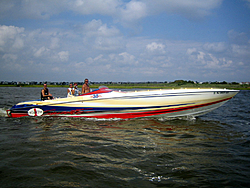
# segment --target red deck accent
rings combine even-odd
[[[80,95],[80,96],[89,95],[95,94],[108,93],[112,91],[114,91],[108,88],[100,88],[102,89],[98,89],[91,92]]]

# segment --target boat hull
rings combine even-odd
[[[229,100],[239,92],[237,90],[217,89],[189,89],[167,90],[142,91],[138,92],[124,92],[114,91],[107,89],[101,89],[94,92],[84,95],[76,97],[42,101],[30,101],[18,103],[9,110],[7,112],[10,117],[38,116],[69,117],[79,117],[105,119],[124,119],[148,117],[164,117],[169,118],[187,116],[198,116],[209,112],[219,107]]]

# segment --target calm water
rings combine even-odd
[[[41,88],[1,88],[0,99],[0,187],[105,187],[238,187],[247,187],[250,183],[250,91],[242,91],[230,101],[218,109],[208,114],[195,119],[140,119],[116,121],[100,121],[66,118],[24,118],[12,119],[6,117],[5,111],[17,102],[39,98]],[[66,96],[66,88],[50,88],[51,93],[58,97]]]

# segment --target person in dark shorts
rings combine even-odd
[[[53,99],[53,97],[50,93],[48,87],[47,89],[47,85],[45,82],[44,87],[41,92],[41,100],[48,100]]]

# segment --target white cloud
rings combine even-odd
[[[195,48],[188,48],[186,54],[191,55],[197,54],[197,49]]]
[[[236,31],[232,30],[228,31],[228,36],[231,42],[235,44],[249,44],[249,40],[246,33],[242,32],[240,33]]]
[[[212,52],[220,53],[225,51],[228,48],[225,42],[218,42],[216,43],[205,43],[203,46],[205,50]]]
[[[51,42],[50,47],[51,49],[55,49],[60,47],[59,42],[60,44],[60,39],[57,37],[53,37],[55,38],[51,38]]]
[[[81,32],[70,30],[62,30],[59,28],[32,30],[11,26],[0,26],[0,42],[2,50],[0,54],[0,61],[2,68],[0,71],[0,80],[4,78],[8,78],[8,74],[13,76],[8,79],[13,79],[13,77],[27,74],[24,68],[28,66],[33,69],[32,74],[28,74],[31,78],[35,78],[39,80],[43,80],[44,76],[41,72],[42,67],[46,67],[46,79],[50,79],[65,80],[65,74],[60,74],[53,76],[56,72],[61,73],[66,71],[73,80],[82,80],[82,77],[88,77],[92,80],[128,81],[163,80],[167,80],[184,79],[191,80],[199,77],[201,81],[207,80],[211,74],[215,80],[222,75],[228,76],[241,66],[246,72],[249,65],[250,49],[250,44],[217,42],[215,43],[207,43],[188,41],[171,41],[160,39],[152,39],[141,37],[131,37],[123,36],[117,28],[104,24],[99,20],[93,20],[81,27]],[[212,72],[219,72],[219,76]],[[15,70],[10,68],[15,66]]]
[[[203,52],[199,51],[197,55],[197,60],[201,62],[203,64],[205,64],[205,58],[206,54]],[[209,55],[210,57],[212,56],[210,55]]]
[[[19,38],[21,37],[16,37],[16,38],[12,47],[18,49],[19,49],[23,48],[24,44],[23,39]]]
[[[119,0],[94,0],[96,1],[90,0],[68,0],[70,1],[66,1],[65,5],[69,6],[69,10],[70,9],[78,13],[86,15],[87,14],[97,14],[108,15],[112,15],[116,13],[117,9],[117,7],[121,4]]]
[[[2,13],[1,15],[0,13],[0,18],[2,17],[17,18],[21,18],[42,19],[48,19],[51,15],[56,14],[62,11],[63,7],[61,6],[63,5],[62,1],[58,0],[49,1],[49,0],[40,1],[38,0],[23,0],[19,1],[13,0],[9,0],[7,1],[0,1],[0,9]]]
[[[69,57],[69,52],[67,51],[62,51],[58,53],[59,59],[64,62],[68,61]]]
[[[250,58],[250,45],[244,45],[232,44],[231,46],[233,55],[234,55],[238,57],[239,56],[243,57]]]
[[[148,51],[152,52],[156,52],[165,53],[165,45],[160,43],[152,42],[152,43],[147,45],[146,48]]]
[[[146,10],[147,8],[145,4],[145,3],[138,1],[130,1],[130,2],[126,4],[126,8],[121,10],[121,15],[123,20],[128,21],[137,20],[145,17],[147,14]]]
[[[223,59],[219,59],[221,60],[223,64],[222,63],[222,67],[231,67],[229,66],[233,65],[233,61],[231,60],[226,60],[225,58],[221,58]],[[239,63],[239,65],[240,65],[240,64]]]
[[[107,24],[103,24],[101,20],[95,20],[95,19],[91,21],[84,25],[83,26],[83,32],[86,37],[97,37],[95,36],[102,37],[111,37],[120,36],[121,34],[119,30],[113,26],[112,27],[108,27]]]
[[[6,43],[10,43],[16,47],[22,47],[22,39],[20,37],[20,33],[21,35],[24,31],[24,28],[17,27],[13,26],[0,25],[0,45],[1,47],[6,46]]]
[[[195,48],[189,48],[186,53],[191,62],[193,62],[193,66],[195,66],[200,69],[213,69],[215,70],[220,69],[222,70],[227,67],[232,69],[233,71],[233,67],[237,66],[237,63],[232,61],[232,59],[233,57],[226,55],[225,54],[227,54],[227,52],[225,52],[224,56],[222,59],[218,54],[216,50],[215,50],[214,54],[212,51],[210,54],[211,49],[209,48],[210,49],[206,52],[207,51],[199,51]],[[202,49],[203,48],[199,49],[202,50]],[[204,45],[203,46],[204,48]],[[213,45],[212,46],[213,48]]]
[[[220,68],[220,62],[216,57],[211,54],[207,54],[208,56],[205,62],[206,63],[205,68],[210,68],[215,69]],[[203,54],[203,61],[204,59],[204,55],[206,54]]]
[[[68,71],[77,80],[83,77],[91,77],[95,80],[114,80],[118,81],[154,79],[163,80],[177,79],[190,76],[203,78],[212,75],[216,78],[216,73],[222,75],[231,75],[240,66],[246,75],[249,74],[250,44],[248,33],[231,30],[227,32],[229,41],[203,42],[172,40],[164,40],[143,32],[143,37],[131,36],[130,30],[123,26],[137,30],[141,29],[140,22],[144,23],[148,17],[155,19],[155,15],[165,16],[164,13],[179,19],[200,20],[205,18],[221,5],[223,0],[158,0],[154,1],[150,0],[45,0],[9,0],[0,2],[0,20],[13,23],[17,23],[23,27],[0,25],[0,63],[2,68],[0,72],[1,78],[10,75],[14,76],[28,73],[20,69],[28,66],[34,70],[34,76],[38,77],[43,67],[47,67],[48,76],[52,78],[52,71],[61,72]],[[65,75],[58,75],[58,80],[65,79]],[[250,3],[250,0],[245,0],[245,3]],[[33,25],[28,25],[30,20]],[[61,20],[57,19],[62,16]]]
[[[106,16],[110,16],[116,21],[127,27],[138,27],[138,22],[144,18],[153,14],[159,14],[163,13],[172,14],[177,14],[189,19],[193,19],[197,20],[202,19],[206,16],[210,15],[213,9],[219,7],[223,0],[184,0],[174,0],[176,1],[168,0],[159,0],[155,1],[149,0],[133,0],[129,1],[115,0],[55,0],[42,0],[44,1],[36,0],[22,0],[18,1],[14,0],[9,0],[7,1],[0,1],[0,18],[11,18],[18,19],[22,18],[35,19],[49,19],[52,15],[57,15],[63,12],[73,11],[74,13],[84,15],[92,15],[97,14]]]
[[[180,0],[174,0],[176,1],[168,0],[158,0],[156,1],[146,0],[147,7],[149,7],[149,12],[152,14],[158,14],[162,12],[169,13],[178,14],[190,19],[201,19],[210,14],[212,9],[219,7],[222,2],[222,0],[199,0],[201,1],[193,0],[184,0],[186,1]]]
[[[17,59],[17,55],[13,54],[4,54],[2,58],[7,62],[15,62]]]
[[[83,44],[88,44],[90,48],[91,47],[96,50],[107,50],[107,51],[119,49],[122,47],[121,42],[123,37],[118,29],[113,26],[109,27],[105,24],[103,24],[101,20],[93,20],[82,26],[82,30]]]
[[[239,65],[242,66],[245,64],[243,62],[239,62]]]
[[[123,52],[118,55],[123,58],[120,59],[120,63],[121,62],[125,64],[134,64],[135,57],[132,55],[126,52]]]
[[[122,6],[118,12],[118,14],[113,16],[117,22],[118,21],[121,22],[123,26],[128,27],[137,28],[138,30],[138,21],[139,21],[149,15],[147,13],[147,8],[148,8],[144,2],[136,1],[129,1],[124,7],[123,9]]]
[[[96,14],[107,15],[111,16],[115,15],[117,11],[117,7],[123,3],[119,0],[94,0],[96,1],[90,0],[52,0],[54,1],[48,0],[22,0],[18,1],[14,0],[9,0],[7,1],[0,1],[0,18],[12,18],[17,19],[21,18],[38,19],[49,19],[51,16],[59,14],[65,11],[72,11],[78,14],[87,15]]]
[[[41,47],[37,50],[34,51],[34,56],[36,57],[47,56],[49,51],[51,51],[49,49],[43,46]]]

